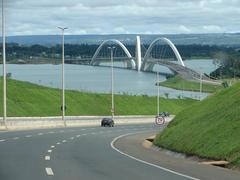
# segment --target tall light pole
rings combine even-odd
[[[202,96],[201,98],[202,94],[202,71],[200,74],[200,85],[199,98],[200,102],[202,98]]]
[[[6,86],[6,49],[5,44],[6,46],[5,30],[5,24],[4,7],[4,0],[2,0],[2,40],[3,46],[2,44],[3,49],[2,49],[3,71],[3,123],[6,128],[7,128],[7,123],[6,125],[7,119],[7,103]]]
[[[112,100],[112,108],[111,106],[112,119],[114,119],[114,113],[115,111],[114,107],[115,109],[114,104],[114,81],[113,66],[113,52],[115,48],[113,45],[112,47],[108,47],[108,49],[110,49],[111,56],[110,54],[111,58],[111,86]]]
[[[64,66],[65,61],[64,56],[65,56],[64,53],[64,31],[69,28],[65,27],[58,27],[62,32],[62,108],[61,106],[62,114],[62,119],[64,123],[64,127],[66,127],[65,111],[65,81]]]
[[[159,79],[159,71],[157,71],[157,116],[159,116],[159,112],[160,110],[159,111],[160,103],[160,92]]]

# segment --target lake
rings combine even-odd
[[[65,64],[65,83],[66,89],[85,91],[89,92],[106,93],[111,93],[111,69],[108,67],[93,66],[79,65],[75,65]],[[142,95],[157,96],[157,89],[155,85],[156,81],[156,74],[154,73],[138,72],[133,70],[114,68],[114,75],[115,93],[122,94],[124,93],[132,95]],[[61,65],[43,64],[39,65],[25,64],[22,65],[18,64],[7,64],[7,72],[12,73],[12,78],[19,80],[26,81],[50,87],[61,88]],[[205,73],[209,73],[215,69],[215,67],[212,63],[212,60],[186,60],[185,62],[186,66],[191,68],[197,71],[200,70]],[[168,93],[170,98],[177,98],[180,96],[198,99],[200,94],[197,92],[186,91],[176,90],[170,88],[160,87],[160,93],[162,97],[166,93]],[[155,67],[154,70],[159,70],[162,72],[171,72],[165,67]],[[160,76],[160,81],[164,81],[166,80],[165,76]],[[201,93],[202,98],[206,97],[209,94],[205,93]],[[118,63],[115,63],[116,66],[122,66]],[[1,67],[0,72],[1,74],[2,69]]]

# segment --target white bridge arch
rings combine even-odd
[[[185,67],[185,65],[181,57],[181,56],[176,47],[169,39],[165,38],[158,38],[156,39],[152,42],[147,50],[145,55],[144,58],[141,69],[143,71],[147,71],[152,70],[153,66],[157,63],[149,62],[148,62],[150,55],[151,52],[153,48],[159,41],[163,41],[165,43],[170,46],[170,47],[173,51],[176,57],[178,62],[184,67]]]
[[[100,46],[99,46],[94,54],[90,63],[92,65],[98,65],[100,64],[100,60],[97,59],[97,57],[99,53],[103,47],[105,45],[109,43],[113,43],[119,45],[125,53],[127,56],[129,60],[127,64],[130,68],[134,69],[136,68],[136,64],[132,56],[128,50],[123,43],[118,40],[114,39],[109,39],[111,40],[106,40],[102,42]]]

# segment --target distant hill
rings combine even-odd
[[[160,37],[166,37],[172,40],[176,44],[187,45],[189,44],[220,45],[236,47],[240,47],[240,33],[233,34],[191,34],[161,35],[140,35],[143,43],[148,44],[152,42],[155,38]],[[117,34],[115,35],[66,35],[65,38],[66,43],[75,44],[98,44],[104,40],[111,39],[117,39],[121,41],[125,44],[135,44],[136,34]],[[61,44],[61,39],[59,35],[35,35],[31,36],[11,36],[7,37],[7,42],[28,45],[36,44],[45,45]]]

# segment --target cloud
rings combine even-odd
[[[223,32],[222,28],[216,25],[205,25],[204,27],[203,25],[203,30],[206,32],[212,33],[216,33]]]
[[[197,33],[220,32],[235,32],[240,30],[240,22],[237,20],[240,15],[240,0],[160,0],[93,0],[89,1],[83,0],[43,0],[39,1],[29,0],[6,0],[7,31],[8,35],[57,34],[56,26],[69,26],[68,34],[97,34],[120,33],[144,33],[148,32],[153,34],[160,33]]]
[[[191,33],[192,31],[190,29],[183,25],[180,25],[179,28],[180,32],[185,33]]]

